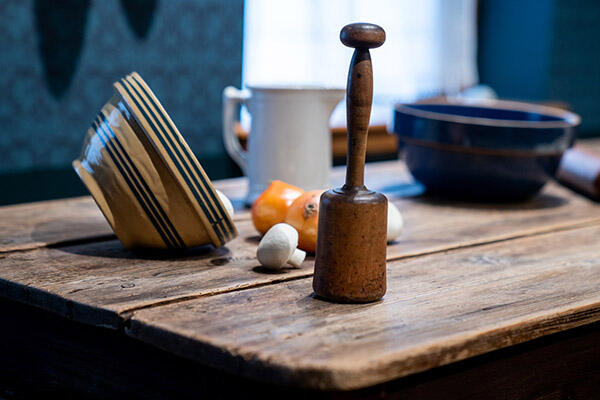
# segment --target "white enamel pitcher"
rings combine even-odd
[[[267,188],[272,180],[280,180],[306,190],[325,189],[330,185],[329,174],[332,164],[331,135],[329,127],[330,115],[337,104],[343,99],[345,89],[298,87],[251,87],[247,90],[239,90],[233,87],[226,87],[223,93],[223,138],[227,152],[240,167],[249,180],[249,187],[245,202],[250,205]],[[235,116],[238,103],[245,104],[251,116],[251,128],[247,144],[248,151],[243,150],[234,131]]]

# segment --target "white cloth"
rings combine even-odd
[[[243,85],[296,85],[345,87],[352,49],[343,46],[339,39],[339,32],[344,25],[353,22],[370,22],[383,26],[388,38],[383,46],[371,51],[374,71],[374,103],[388,106],[398,101],[411,101],[424,96],[444,94],[455,95],[462,89],[476,84],[478,80],[476,64],[476,0],[245,0],[243,72]]]

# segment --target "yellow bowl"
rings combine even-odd
[[[73,162],[73,166],[124,246],[131,249],[139,247],[175,249],[202,245],[211,243],[218,248],[238,235],[233,221],[200,164],[152,91],[139,75],[134,72],[114,84],[114,95],[103,107],[87,132],[81,156]]]

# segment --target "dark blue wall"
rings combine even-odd
[[[566,101],[573,110],[582,116],[581,136],[600,135],[600,23],[600,0],[481,0],[479,14],[479,43],[478,50],[480,81],[493,87],[502,98],[507,98],[536,101]]]
[[[3,0],[0,4],[0,187],[0,204],[85,193],[69,163],[77,157],[89,122],[112,93],[112,82],[130,71],[138,71],[155,92],[207,170],[212,178],[222,178],[239,172],[224,152],[221,139],[221,91],[227,85],[240,85],[241,75],[243,0],[94,0]]]
[[[545,100],[549,96],[551,40],[554,9],[554,0],[481,0],[480,5],[479,30],[479,62],[480,80],[492,86],[501,97],[536,100]]]

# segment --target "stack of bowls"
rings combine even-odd
[[[394,132],[399,136],[401,155],[414,177],[424,185],[428,193],[444,197],[491,201],[521,200],[535,195],[556,171],[563,153],[573,144],[580,118],[575,114],[559,109],[523,103],[493,100],[474,104],[453,101],[397,105],[395,109]]]
[[[154,248],[177,249],[207,244],[221,246],[235,237],[237,232],[230,214],[193,153],[156,97],[141,77],[135,72],[114,83],[114,95],[103,107],[88,130],[80,158],[73,162],[73,166],[95,200],[119,239],[128,248]]]

